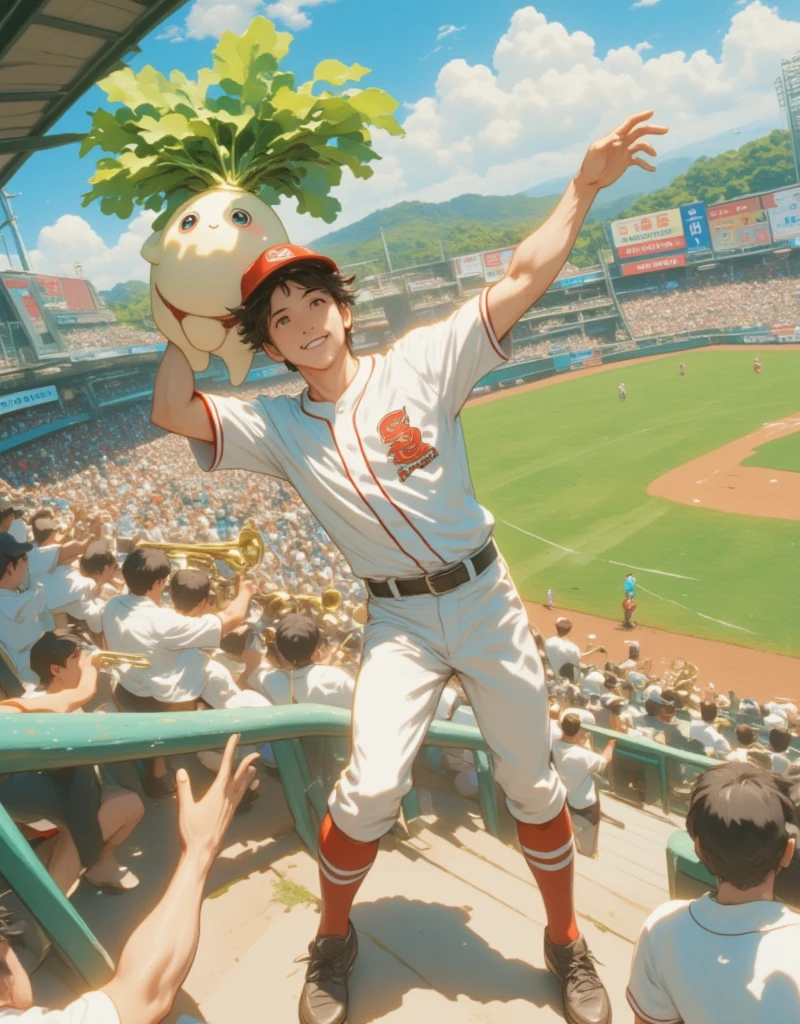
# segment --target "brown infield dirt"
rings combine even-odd
[[[640,643],[642,660],[652,659],[652,674],[659,675],[681,657],[698,667],[701,686],[713,681],[718,694],[733,689],[740,698],[751,696],[763,702],[781,696],[800,703],[800,659],[726,643],[679,634],[643,625],[626,632],[620,623],[590,614],[564,609],[551,610],[532,602],[524,602],[530,620],[546,637],[555,634],[555,619],[562,614],[573,620],[573,638],[584,651],[589,645],[588,636],[593,633],[597,638],[590,646],[605,645],[608,655],[596,654],[590,660],[599,665],[607,660],[618,663],[627,657],[627,644],[634,639]],[[756,516],[800,520],[800,474],[739,466],[756,447],[800,428],[800,414],[770,425],[662,476],[647,488],[650,494],[691,505],[700,494],[703,507]],[[471,399],[469,405],[495,401],[511,395],[569,381],[575,377],[618,370],[620,363],[583,369]],[[714,348],[746,354],[775,352],[774,347],[722,346]],[[664,481],[679,477],[681,482],[668,491],[658,490]],[[679,357],[681,352],[647,357],[639,362]],[[705,464],[706,473],[695,471],[699,463]],[[750,487],[759,498],[751,501]]]

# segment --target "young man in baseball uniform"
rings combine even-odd
[[[590,148],[582,166],[548,220],[518,246],[506,276],[441,323],[413,330],[384,354],[358,358],[349,349],[353,294],[331,260],[296,246],[278,245],[264,252],[244,274],[239,315],[244,342],[299,371],[309,386],[299,397],[259,398],[250,403],[196,393],[190,366],[178,347],[168,345],[156,378],[152,416],[154,424],[190,438],[197,461],[205,470],[244,468],[290,481],[370,590],[370,615],[354,698],[351,760],[334,788],[320,834],[319,854],[322,913],[298,1010],[302,1024],[343,1024],[347,1015],[347,979],[357,955],[357,937],[349,918],[352,903],[377,854],[379,839],[393,827],[403,796],[412,788],[411,768],[451,673],[459,675],[494,760],[495,772],[517,825],[520,844],[540,890],[546,910],[545,960],[563,988],[566,1019],[573,1024],[608,1024],[611,1006],[575,920],[572,893],[574,844],[563,784],[551,767],[547,702],[543,670],[520,598],[492,538],[493,518],[474,498],[459,413],[478,380],[511,357],[511,328],[545,292],[563,267],[596,195],[634,164],[653,169],[638,153],[656,153],[643,137],[668,130],[648,123],[650,111],[633,116]]]

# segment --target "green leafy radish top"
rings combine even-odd
[[[176,70],[167,78],[148,65],[137,74],[126,67],[99,83],[117,109],[94,111],[91,129],[81,145],[81,156],[97,147],[111,155],[99,158],[82,205],[98,200],[102,211],[127,220],[137,207],[159,213],[141,255],[151,264],[151,306],[156,325],[165,336],[184,351],[195,372],[207,368],[211,352],[223,358],[234,386],[244,381],[254,356],[239,340],[231,309],[241,304],[241,276],[258,255],[272,245],[289,239],[273,207],[283,198],[295,198],[298,211],[332,223],[342,208],[329,191],[341,182],[344,167],[363,180],[374,174],[370,163],[380,158],[373,145],[371,128],[398,135],[404,132],[393,116],[399,103],[379,88],[345,88],[369,73],[367,68],[326,59],[316,66],[312,80],[296,87],[293,73],[279,69],[293,38],[259,16],[240,37],[225,31],[213,53],[213,68],[201,69],[195,82]],[[313,91],[320,82],[332,87]]]

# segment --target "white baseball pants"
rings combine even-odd
[[[544,671],[530,632],[526,613],[503,559],[499,557],[480,576],[443,596],[424,595],[400,599],[370,597],[364,651],[354,694],[351,759],[330,795],[329,810],[336,825],[351,838],[365,843],[383,836],[396,821],[401,800],[412,787],[412,768],[447,681],[455,671],[470,699],[479,726],[494,758],[495,778],[504,790],[509,811],[519,821],[541,825],[557,815],[566,801],[566,791],[550,763],[550,732]]]

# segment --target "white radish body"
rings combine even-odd
[[[212,352],[224,361],[233,385],[239,385],[247,376],[254,354],[239,338],[236,322],[229,311],[241,304],[241,281],[243,274],[262,252],[274,244],[289,241],[285,229],[273,209],[252,193],[229,187],[221,187],[197,194],[176,210],[165,227],[151,236],[142,248],[141,254],[151,265],[151,309],[157,328],[186,355],[194,372],[206,370]]]

